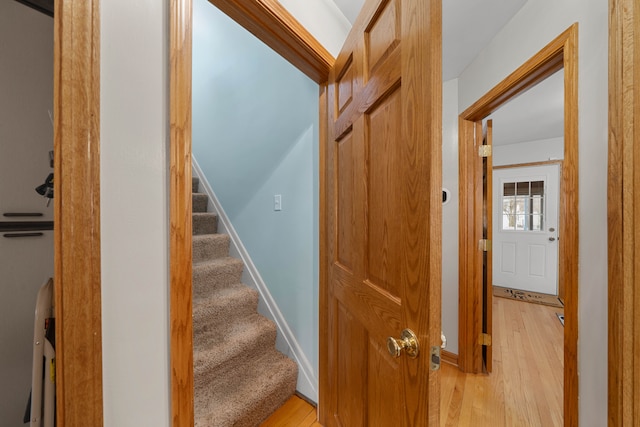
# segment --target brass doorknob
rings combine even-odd
[[[392,357],[399,357],[404,350],[409,357],[416,358],[419,353],[419,343],[417,337],[413,331],[409,329],[402,330],[401,338],[397,339],[393,337],[388,337],[387,342],[387,347],[389,352]]]

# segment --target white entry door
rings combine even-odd
[[[558,283],[558,240],[560,235],[558,227],[559,177],[559,164],[550,165],[514,168],[494,169],[493,175],[493,285],[548,294],[557,295]]]

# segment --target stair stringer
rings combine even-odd
[[[194,156],[192,158],[193,176],[200,179],[200,191],[209,195],[208,212],[215,212],[218,216],[218,233],[226,233],[230,238],[229,255],[240,259],[244,262],[245,267],[242,274],[242,282],[259,292],[258,312],[274,322],[277,328],[276,349],[296,361],[298,366],[297,391],[310,400],[317,403],[318,399],[318,380],[313,371],[312,366],[298,342],[268,288],[230,221]]]

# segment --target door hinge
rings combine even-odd
[[[433,372],[440,369],[441,359],[441,347],[439,346],[433,346],[431,347],[430,358],[430,368]]]
[[[487,252],[491,250],[491,240],[486,239],[482,239],[478,241],[478,248],[480,251]]]
[[[479,157],[488,157],[492,155],[492,146],[490,145],[481,145],[480,144],[478,153]]]
[[[492,344],[492,339],[491,335],[485,333],[481,333],[478,339],[478,345],[487,346],[491,346]]]

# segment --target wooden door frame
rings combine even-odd
[[[458,366],[465,372],[482,372],[481,346],[478,342],[482,325],[482,290],[475,286],[482,272],[475,261],[478,257],[478,241],[482,235],[482,229],[478,230],[475,222],[476,202],[474,198],[474,178],[478,154],[474,149],[473,123],[483,119],[513,98],[564,67],[564,120],[565,124],[564,139],[564,164],[560,185],[565,188],[566,196],[560,203],[560,229],[563,233],[559,243],[559,258],[564,260],[559,267],[559,280],[565,282],[564,382],[564,418],[566,426],[576,426],[578,422],[578,375],[577,366],[578,317],[578,220],[569,213],[578,212],[578,42],[578,24],[575,23],[462,113],[459,118],[459,179],[460,185],[459,232],[459,347]]]
[[[67,0],[55,2],[54,23],[54,182],[54,283],[56,322],[56,376],[57,426],[91,425],[99,427],[103,425],[102,347],[100,220],[100,16],[99,0]]]
[[[640,343],[637,338],[640,331],[640,294],[638,286],[640,262],[640,239],[638,235],[640,224],[640,154],[637,143],[640,138],[640,69],[637,62],[640,55],[640,43],[638,36],[640,25],[640,11],[636,0],[609,0],[609,118],[608,195],[608,332],[609,355],[608,362],[608,426],[613,427],[637,426],[640,420]]]

